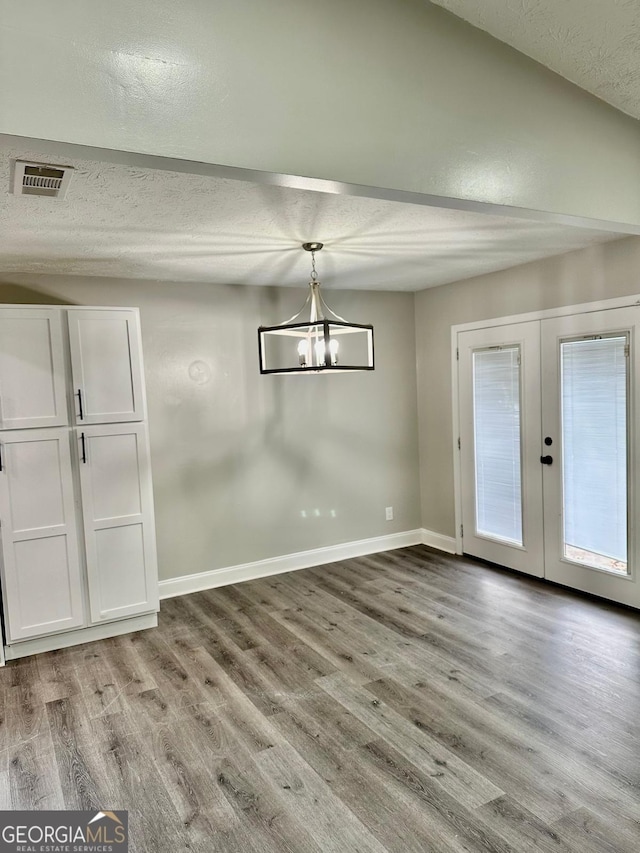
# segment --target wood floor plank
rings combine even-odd
[[[278,575],[271,578],[266,578],[253,581],[249,584],[244,584],[243,594],[256,605],[264,607],[267,613],[271,614],[280,610],[295,608],[299,606],[299,597],[294,586],[293,590],[284,584],[283,575]]]
[[[260,753],[256,758],[257,763],[273,783],[281,789],[286,808],[317,842],[320,849],[334,853],[342,853],[346,850],[362,853],[386,853],[385,849],[340,798],[335,796],[331,789],[292,746],[281,746]]]
[[[256,764],[248,763],[241,751],[226,756],[216,767],[218,785],[244,825],[249,829],[252,842],[252,849],[288,853],[320,853],[324,848],[316,843],[299,820],[296,820],[286,808],[276,788]]]
[[[11,798],[9,775],[8,771],[0,771],[0,811],[8,811],[13,808]]]
[[[477,813],[493,830],[508,842],[512,848],[520,853],[567,853],[571,853],[572,848],[568,846],[553,827],[529,811],[508,795],[504,795],[478,808]]]
[[[149,751],[150,758],[173,802],[183,827],[189,831],[189,835],[201,844],[214,833],[229,831],[238,823],[238,817],[207,769],[191,740],[185,736],[180,726],[162,724],[150,730],[144,741]]]
[[[11,751],[16,749],[20,744],[38,740],[41,743],[44,739],[46,749],[50,744],[48,724],[44,705],[37,695],[37,682],[33,688],[21,684],[7,688],[4,695],[4,713],[3,724],[0,730],[3,734],[3,741],[0,753],[0,770],[6,770]]]
[[[208,853],[358,851],[407,853],[637,853],[640,832],[640,621],[637,613],[489,565],[416,546],[167,600],[162,605],[158,628],[15,661],[0,670],[0,808],[124,808],[130,811],[131,851]]]
[[[363,746],[375,737],[374,733],[353,717],[328,695],[319,708],[321,714],[309,707],[318,700],[307,700],[290,704],[287,709],[273,718],[274,723],[285,735],[289,742],[368,829],[388,850],[400,850],[410,853],[423,853],[430,850],[447,853],[456,849],[455,844],[450,838],[450,830],[444,821],[425,820],[412,795],[405,787],[370,763],[359,760],[358,747]],[[337,718],[347,727],[340,731],[330,722]],[[348,735],[341,739],[341,731]]]
[[[192,706],[186,706],[180,710],[180,720],[195,721],[208,730],[209,722],[205,711],[211,711],[227,726],[231,742],[238,743],[242,749],[252,753],[273,747],[279,740],[276,731],[271,723],[271,715],[265,716],[254,702],[253,687],[245,694],[225,669],[212,658],[206,649],[200,648],[195,651],[200,655],[202,668],[211,673],[211,677],[222,689],[225,699],[224,704],[207,702]]]
[[[638,849],[640,836],[640,821],[627,819],[613,812],[604,819],[595,815],[586,808],[582,808],[559,820],[553,826],[553,830],[571,850],[577,850],[586,853],[619,853],[623,851]]]
[[[89,737],[92,743],[108,746],[113,743],[117,743],[122,739],[133,734],[141,728],[148,725],[147,716],[137,715],[127,706],[126,710],[112,713],[107,712],[94,717],[89,720]],[[86,733],[82,731],[76,733],[77,738],[80,743]]]
[[[514,721],[517,721],[517,730],[533,734],[538,750],[551,750],[563,764],[565,771],[576,781],[581,778],[593,788],[593,802],[607,806],[607,796],[611,798],[610,806],[618,803],[621,798],[630,801],[630,805],[636,805],[640,791],[640,767],[624,748],[620,749],[616,739],[609,732],[606,738],[599,738],[596,732],[589,728],[577,730],[554,719],[549,719],[543,710],[534,709],[506,694],[496,694],[485,699],[485,704],[497,713],[497,719],[507,721],[515,731]],[[603,748],[598,750],[598,740]]]
[[[158,615],[158,629],[165,640],[169,641],[175,632],[182,633],[189,627],[197,624],[192,612],[188,605],[192,595],[184,595],[170,598],[162,602],[162,606]]]
[[[263,606],[253,605],[235,613],[235,617],[244,627],[251,640],[251,647],[262,646],[272,644],[279,648],[288,648],[295,644],[296,638],[280,623],[272,618],[271,614]]]
[[[358,685],[351,683],[341,672],[318,680],[318,684],[362,722],[397,749],[410,761],[414,761],[426,770],[435,783],[470,808],[474,808],[503,794],[501,789],[458,757],[444,744],[414,725],[375,696]]]
[[[230,731],[227,723],[222,719],[220,706],[213,707],[206,703],[195,706],[190,706],[184,709],[180,717],[180,725],[185,737],[188,738],[193,747],[207,764],[212,765],[234,751],[236,739]],[[255,748],[255,740],[248,745],[249,752],[253,752]],[[266,742],[262,748],[267,748]]]
[[[432,823],[442,825],[441,833],[449,845],[458,853],[465,851],[475,851],[483,853],[517,853],[514,849],[487,824],[480,819],[476,810],[466,808],[456,797],[451,795],[437,785],[437,775],[425,772],[419,767],[419,762],[411,761],[387,742],[379,740],[370,743],[360,749],[367,761],[372,763],[406,788],[426,812]]]
[[[289,650],[282,650],[269,646],[263,646],[246,651],[245,656],[246,661],[262,673],[269,684],[271,694],[279,706],[290,697],[301,698],[318,692],[314,678],[321,677],[335,670],[330,665],[323,667],[324,671],[303,666]]]
[[[81,693],[88,713],[91,718],[108,713],[115,713],[123,711],[126,705],[124,691],[106,659],[100,658],[89,664],[79,664],[76,668],[77,677],[81,687]]]
[[[150,671],[137,653],[135,642],[131,642],[131,637],[125,635],[112,638],[104,642],[104,647],[100,644],[92,644],[104,649],[104,656],[117,686],[125,695],[155,689],[157,684]]]
[[[279,708],[277,698],[272,695],[268,680],[260,670],[252,665],[243,652],[231,638],[227,637],[221,624],[209,616],[205,602],[198,602],[195,596],[191,596],[188,605],[192,612],[193,617],[199,620],[198,631],[192,631],[195,640],[201,643],[206,649],[207,653],[226,674],[251,700],[266,715],[276,713]]]
[[[2,682],[2,686],[5,691],[13,687],[21,686],[27,689],[37,690],[39,684],[37,658],[34,656],[29,656],[12,662],[2,670],[3,675]]]
[[[143,733],[152,727],[161,725],[179,727],[183,718],[182,709],[178,709],[165,701],[160,690],[156,688],[127,696],[126,699],[127,709],[124,715],[119,715],[132,723],[127,734],[137,731]]]
[[[171,643],[172,653],[177,656],[192,682],[196,682],[198,698],[214,705],[224,704],[227,697],[226,689],[227,681],[224,671],[220,666],[201,644],[199,636],[194,633],[184,637],[180,635],[175,635]],[[160,691],[160,695],[165,696],[165,692]],[[196,702],[187,704],[200,704]]]
[[[195,680],[190,678],[181,659],[172,651],[169,643],[165,642],[161,635],[156,630],[130,635],[131,649],[135,650],[135,654],[141,659],[143,665],[151,672],[153,680],[161,691],[164,699],[179,708],[186,705],[195,704],[207,700],[207,694]]]
[[[353,750],[375,738],[375,733],[337,701],[320,689],[319,694],[303,699],[298,699],[287,702],[281,712],[272,718],[273,725],[286,731],[287,740],[291,741],[291,736],[301,733],[309,743],[312,739],[317,744],[328,742],[343,750]]]
[[[64,801],[52,743],[50,739],[41,737],[18,744],[8,752],[8,765],[7,780],[10,790],[10,808],[29,810],[55,810],[64,808]]]
[[[99,749],[89,754],[94,760],[101,779],[106,780],[107,790],[104,796],[110,808],[129,810],[129,831],[133,849],[142,853],[152,850],[163,851],[189,849],[190,839],[152,758],[152,752],[147,737],[141,737],[136,734],[120,734],[115,725],[109,742],[99,744]],[[146,736],[151,736],[154,729],[149,729]]]
[[[102,776],[92,772],[90,764],[91,747],[85,742],[81,744],[79,734],[82,730],[86,733],[90,723],[79,703],[71,697],[48,702],[46,706],[58,773],[66,809],[99,810],[106,798],[104,785],[106,781]]]
[[[322,588],[335,593],[357,610],[379,622],[410,642],[419,640],[433,650],[441,653],[461,666],[475,667],[481,672],[491,673],[490,660],[509,650],[506,643],[499,644],[481,643],[477,638],[447,635],[438,625],[436,629],[429,621],[427,614],[421,615],[406,608],[390,605],[379,597],[371,596],[365,591],[352,591],[337,579],[318,581]]]
[[[35,659],[38,671],[38,697],[45,703],[56,699],[67,698],[82,692],[81,681],[75,664],[70,655],[61,650],[38,655]]]
[[[395,679],[408,686],[423,687],[427,682],[455,695],[470,698],[484,698],[496,694],[503,685],[495,675],[489,677],[479,674],[473,667],[456,665],[439,654],[418,644],[409,644],[403,643],[393,647],[396,663],[391,673]]]
[[[273,618],[282,623],[302,641],[319,655],[326,658],[327,662],[335,669],[348,673],[352,679],[364,683],[373,679],[379,674],[378,667],[369,660],[367,656],[360,652],[339,632],[333,633],[324,626],[319,625],[310,613],[297,609],[278,612],[273,614]]]
[[[229,732],[233,733],[235,742],[240,744],[251,754],[272,748],[280,742],[276,730],[271,723],[271,715],[265,717],[255,705],[252,699],[248,701],[235,697],[217,709],[217,713],[224,722]],[[275,713],[281,711],[280,706]]]
[[[553,754],[541,755],[537,749],[539,745],[530,732],[519,733],[511,726],[485,712],[481,705],[466,701],[451,702],[450,697],[430,683],[417,690],[406,689],[389,678],[366,685],[368,691],[387,703],[420,730],[449,748],[461,760],[487,780],[527,798],[529,808],[544,820],[552,821],[573,810],[581,801],[568,783],[562,760]],[[455,722],[451,724],[451,712],[455,708]]]

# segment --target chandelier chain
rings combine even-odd
[[[311,275],[311,281],[317,282],[318,276],[315,265],[315,250],[311,250],[311,255],[312,268]]]

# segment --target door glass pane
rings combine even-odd
[[[476,518],[476,533],[508,543],[522,545],[521,448],[520,381],[520,346],[484,349],[473,352],[473,400],[475,456]]]
[[[627,574],[627,343],[627,335],[561,342],[561,384],[563,456],[563,490],[564,556],[572,561],[621,574]]]

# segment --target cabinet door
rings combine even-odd
[[[141,425],[123,425],[77,428],[81,486],[91,617],[94,623],[158,610],[157,564],[149,451],[146,429]]]
[[[79,560],[68,428],[42,430],[27,430],[3,434],[0,439],[1,468],[0,473],[0,516],[3,564],[2,572],[5,625],[9,642],[80,627],[84,624],[81,573]]]
[[[143,420],[143,383],[137,313],[131,310],[82,310],[69,310],[68,315],[75,407],[75,420],[77,424],[113,423]]]
[[[64,359],[61,328],[61,312],[55,309],[15,308],[1,308],[0,313],[0,426],[3,430],[60,426],[68,423],[64,373]]]

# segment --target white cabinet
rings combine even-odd
[[[0,306],[0,573],[5,657],[9,659],[155,625],[159,601],[149,442],[146,424],[142,353],[137,309],[91,308],[68,306]],[[75,404],[75,427],[69,424],[69,414]]]
[[[62,426],[68,423],[65,384],[64,353],[62,340],[61,311],[57,309],[23,308],[0,308],[0,430]]]
[[[88,424],[140,421],[144,419],[143,381],[136,311],[130,310],[78,309],[68,312],[69,333],[75,406],[75,423]]]
[[[79,557],[68,428],[15,431],[1,435],[0,506],[5,627],[8,643],[44,634],[72,629],[84,625],[82,583]]]
[[[148,445],[145,426],[139,424],[120,424],[76,429],[80,462],[81,497],[86,549],[88,585],[92,621],[97,622],[131,616],[157,609],[158,600],[153,503]]]

